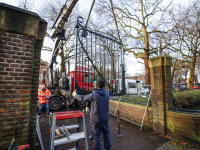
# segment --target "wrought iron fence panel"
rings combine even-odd
[[[76,46],[75,63],[75,88],[78,94],[86,94],[91,93],[93,89],[91,88],[92,82],[90,76],[93,76],[93,80],[97,80],[102,79],[105,83],[105,89],[109,92],[111,96],[118,95],[125,95],[125,80],[124,57],[124,47],[120,42],[116,40],[88,29],[85,29],[83,25],[82,26],[83,20],[82,16],[77,18]],[[86,82],[87,81],[87,85]]]

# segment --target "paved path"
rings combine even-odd
[[[145,129],[141,131],[140,132],[140,127],[131,123],[121,120],[121,125],[123,125],[121,132],[122,138],[118,138],[117,135],[117,121],[116,117],[110,115],[110,122],[109,120],[110,126],[110,134],[112,145],[112,146],[111,150],[154,150],[156,149],[168,141],[168,139],[161,137],[153,132],[151,129]],[[49,149],[48,148],[49,132],[48,123],[48,119],[46,116],[45,112],[43,110],[40,120],[40,127],[44,146],[45,150]],[[70,120],[59,121],[57,122],[57,126],[73,124],[77,124],[77,119],[68,119]],[[56,145],[55,150],[66,150],[75,147],[75,143],[72,143],[67,145],[57,146]],[[90,133],[89,114],[85,114],[87,130],[87,135],[91,134]],[[92,150],[94,149],[94,145],[93,140],[88,140],[89,149]],[[80,150],[84,149],[83,140],[80,140]],[[40,146],[36,143],[36,149],[39,150]],[[64,111],[67,109],[63,108],[63,109],[59,111]],[[103,148],[103,138],[102,140],[102,150]],[[70,133],[76,132],[74,131],[70,131]],[[71,107],[70,110],[74,110]],[[37,142],[38,144],[38,139]]]

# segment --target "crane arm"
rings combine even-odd
[[[62,30],[63,28],[65,23],[67,22],[70,15],[73,9],[78,1],[79,0],[67,0],[65,4],[61,9],[59,14],[56,19],[52,27],[52,29],[56,28],[55,29],[51,35],[52,38],[56,38],[61,32],[62,34]]]
[[[60,48],[60,44],[64,41],[62,40],[66,40],[65,35],[65,31],[64,26],[66,22],[67,22],[70,15],[73,9],[78,1],[79,0],[66,0],[65,4],[62,7],[52,27],[53,30],[52,31],[50,34],[51,36],[51,38],[56,38],[56,42],[54,48],[52,52],[52,55],[51,60],[49,66],[50,71],[49,81],[51,86],[53,86],[53,68],[53,64],[56,63],[56,58],[58,54]]]

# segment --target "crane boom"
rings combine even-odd
[[[56,59],[60,48],[61,42],[63,42],[63,40],[66,40],[65,35],[65,31],[64,26],[66,22],[67,22],[70,15],[73,9],[78,1],[79,0],[66,0],[65,4],[62,7],[52,27],[52,32],[50,33],[51,37],[52,38],[56,38],[56,40],[54,48],[52,52],[51,60],[49,66],[50,71],[49,74],[49,83],[52,87],[54,83],[55,83],[53,77],[54,64],[56,63]]]
[[[65,4],[61,9],[59,14],[56,19],[52,27],[52,29],[56,28],[55,29],[52,34],[51,36],[52,38],[56,38],[59,33],[61,33],[61,31],[63,28],[65,23],[67,22],[70,15],[74,7],[78,1],[79,0],[67,0]]]

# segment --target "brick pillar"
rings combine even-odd
[[[171,72],[172,61],[171,58],[167,57],[155,57],[148,60],[150,70],[151,88],[151,100],[153,109],[153,130],[158,133],[159,133],[164,136],[166,133],[166,111],[167,111],[172,107],[173,101],[172,87]]]
[[[46,21],[41,19],[40,16],[35,13],[22,9],[15,7],[2,3],[0,3],[0,16],[1,20],[0,25],[0,149],[8,149],[9,144],[10,144],[14,134],[14,130],[17,129],[18,133],[17,141],[16,145],[21,145],[27,143],[31,145],[31,149],[34,149],[35,145],[36,131],[37,97],[38,93],[39,77],[39,71],[41,50],[46,30],[47,25]]]

